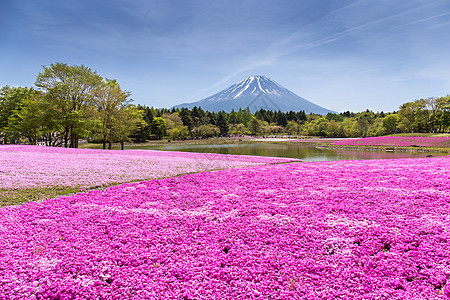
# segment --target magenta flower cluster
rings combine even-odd
[[[140,180],[170,177],[182,174],[204,171],[292,161],[293,159],[273,158],[249,156],[239,156],[203,153],[193,153],[139,150],[116,151],[81,149],[72,149],[36,146],[17,146],[5,145],[0,147],[0,189],[16,189],[62,187],[74,187],[87,188],[107,186],[116,183],[122,183]]]
[[[223,170],[122,185],[63,198],[0,208],[0,299],[403,299],[450,299],[450,156],[421,159],[413,159],[296,163]]]
[[[332,143],[331,145],[352,146],[381,146],[398,147],[419,146],[423,147],[450,148],[450,137],[426,137],[390,136],[382,136],[380,137],[373,137],[354,139],[349,139]]]

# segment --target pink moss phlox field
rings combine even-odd
[[[333,142],[344,140],[348,140],[348,138],[312,138],[306,137],[308,138],[298,139],[292,139],[288,140],[288,142],[309,143],[324,142],[328,142],[335,141]]]
[[[450,156],[436,158],[279,164],[192,174],[171,178],[122,185],[42,202],[0,208],[0,299],[400,299],[450,299]]]
[[[183,174],[211,170],[240,167],[270,163],[275,163],[291,161],[296,159],[273,158],[249,156],[239,156],[203,153],[191,153],[143,150],[110,151],[106,150],[74,149],[36,146],[0,146],[0,188],[7,189],[18,189],[52,187],[76,187],[87,188],[139,180],[168,177]]]
[[[416,146],[427,147],[446,148],[450,147],[450,137],[417,137],[395,136],[383,136],[379,137],[372,137],[356,139],[352,139],[334,142],[330,145],[353,146],[384,146],[399,147]]]

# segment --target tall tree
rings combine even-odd
[[[35,84],[40,90],[44,92],[49,101],[53,103],[52,107],[56,110],[59,117],[59,122],[62,126],[64,143],[65,147],[77,148],[79,138],[86,135],[93,119],[90,109],[93,98],[92,92],[101,84],[102,78],[96,72],[85,66],[69,65],[62,63],[55,63],[46,68],[44,65],[44,70],[38,74]]]
[[[120,142],[122,151],[124,148],[124,143],[130,141],[130,137],[133,131],[139,128],[147,125],[143,119],[143,115],[142,110],[137,109],[134,105],[130,105],[120,107],[118,114],[114,118],[111,128],[111,140],[115,140]]]
[[[398,118],[397,114],[391,114],[389,115],[388,115],[382,119],[382,126],[384,127],[385,131],[385,133],[395,133],[398,125]]]
[[[94,99],[93,103],[98,111],[100,123],[100,128],[99,132],[102,137],[103,145],[103,149],[105,150],[107,141],[109,145],[108,148],[111,149],[113,140],[116,134],[115,131],[121,127],[117,124],[120,119],[119,116],[129,105],[130,101],[128,98],[130,93],[122,90],[116,80],[105,79],[102,83],[97,86],[93,91]]]
[[[166,123],[163,117],[155,117],[152,122],[151,127],[152,134],[153,134],[159,139],[163,139],[165,135],[166,127]]]
[[[423,132],[428,131],[429,112],[426,108],[426,102],[423,98],[412,102],[408,102],[401,105],[398,112],[398,116],[401,128],[406,131],[413,132]]]
[[[248,128],[250,131],[252,135],[257,135],[261,132],[262,126],[262,121],[257,119],[254,116],[249,122]]]
[[[24,105],[24,101],[32,98],[37,93],[34,89],[30,88],[22,87],[15,87],[5,86],[0,89],[0,131],[4,130],[8,125],[8,120],[20,111]]]
[[[182,121],[184,126],[187,126],[189,132],[191,133],[192,130],[194,126],[191,110],[190,110],[186,108],[182,108],[180,112],[179,111],[179,115]]]
[[[24,137],[28,139],[28,143],[36,145],[43,132],[45,125],[44,113],[45,111],[43,104],[38,98],[38,93],[34,91],[30,97],[24,98],[20,109],[14,110],[8,119],[8,126],[6,126],[5,131],[11,135],[14,139],[18,139]]]
[[[450,130],[450,96],[446,96],[448,97],[442,97],[436,100],[438,103],[439,109],[437,113],[436,114],[436,124],[438,127],[439,132],[445,131],[446,130]]]
[[[233,108],[229,115],[229,124],[237,124],[238,122],[237,115],[234,109]]]
[[[218,113],[217,122],[216,121],[218,129],[219,127],[220,133],[223,136],[227,135],[228,131],[228,126],[226,118],[224,112],[220,112]]]

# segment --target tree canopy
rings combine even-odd
[[[37,76],[35,84],[38,89],[17,87],[18,88],[5,87],[0,90],[0,127],[3,133],[3,139],[10,142],[15,142],[23,138],[27,139],[28,143],[35,144],[40,142],[53,146],[77,147],[80,139],[101,137],[104,144],[107,140],[111,146],[112,140],[126,140],[132,131],[144,124],[141,113],[131,104],[130,93],[122,90],[116,80],[104,79],[96,72],[85,66],[71,65],[60,63],[56,63],[44,68]],[[126,134],[127,138],[122,136]]]

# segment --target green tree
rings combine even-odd
[[[31,88],[21,87],[12,87],[6,86],[0,89],[0,131],[8,131],[7,134],[6,140],[13,138],[17,139],[19,135],[20,130],[15,132],[11,132],[11,127],[7,130],[9,120],[18,114],[21,110],[24,105],[25,101],[31,100],[33,98],[37,95],[37,91]]]
[[[137,108],[138,109],[142,111],[143,117],[145,124],[144,126],[140,126],[138,129],[133,132],[132,137],[134,141],[139,142],[144,142],[150,139],[151,133],[151,126],[153,119],[156,115],[156,109],[152,107],[142,106],[138,105]]]
[[[163,116],[163,117],[166,122],[166,129],[167,133],[170,137],[173,140],[186,139],[189,134],[189,132],[188,127],[183,125],[183,122],[179,114],[179,112],[175,112],[170,114],[166,112]]]
[[[382,122],[382,126],[384,127],[386,133],[395,133],[398,125],[398,115],[396,114],[390,114],[383,118]]]
[[[228,127],[228,133],[231,135],[242,135],[246,134],[246,129],[244,124],[229,124]]]
[[[299,124],[296,121],[292,120],[290,121],[289,121],[286,127],[286,131],[290,134],[292,135],[296,135],[299,134],[301,129]]]
[[[111,129],[112,139],[120,142],[122,151],[124,148],[124,143],[131,141],[130,137],[132,132],[140,127],[146,126],[147,125],[143,118],[143,112],[136,107],[132,105],[127,105],[122,107],[114,118]]]
[[[234,109],[230,112],[228,120],[229,125],[230,124],[237,124],[238,122],[237,115]]]
[[[121,137],[120,140],[123,140],[123,135],[118,131],[131,129],[130,132],[136,127],[131,125],[137,123],[142,123],[142,112],[138,113],[135,109],[126,111],[131,106],[129,98],[130,93],[126,91],[122,90],[120,86],[116,80],[104,79],[93,91],[93,104],[97,110],[100,125],[98,131],[102,139],[104,149],[106,148],[106,144],[108,141],[108,149],[111,149],[114,138]],[[130,116],[130,120],[122,116]]]
[[[55,116],[59,118],[58,122],[61,126],[63,132],[64,146],[67,147],[77,148],[79,138],[87,135],[89,132],[95,117],[92,113],[91,106],[93,99],[92,93],[102,81],[102,77],[86,66],[69,65],[62,63],[56,63],[44,68],[44,70],[38,74],[35,84],[41,91],[45,93],[48,101],[52,102],[51,108],[56,110]]]
[[[163,117],[155,117],[152,122],[151,125],[151,132],[160,140],[164,138],[166,129],[166,123]]]
[[[441,132],[450,129],[450,96],[446,96],[448,97],[443,97],[436,99],[438,109],[436,113],[436,126],[438,127],[438,131]]]
[[[343,122],[344,118],[343,115],[339,114],[329,113],[326,116],[326,117],[329,121],[334,120],[337,122]]]
[[[220,134],[223,136],[227,135],[228,131],[228,126],[227,121],[225,115],[225,113],[221,112],[219,112],[217,119],[217,125],[220,131]]]
[[[262,125],[263,125],[261,120],[259,120],[254,117],[252,118],[251,118],[248,124],[248,128],[252,135],[257,135],[261,133],[262,129]]]
[[[206,115],[204,111],[201,107],[197,107],[195,105],[191,111],[191,116],[193,124],[193,127],[197,127],[199,126],[207,123],[206,120]]]
[[[450,104],[445,104],[447,105],[444,105],[441,113],[439,117],[439,123],[441,126],[441,127],[440,131],[447,130],[447,132],[450,132]]]
[[[220,132],[219,128],[211,124],[204,124],[206,125],[201,125],[197,127],[194,127],[193,130],[194,136],[204,138],[212,137],[217,136]]]
[[[327,130],[328,130],[329,120],[324,117],[322,117],[314,121],[316,122],[318,126],[317,128],[318,130],[317,135],[321,137],[324,137],[328,135]]]
[[[329,137],[343,137],[344,135],[343,129],[341,125],[341,122],[337,122],[335,119],[331,119],[329,122],[326,130],[328,138]]]
[[[191,112],[190,110],[186,108],[182,108],[179,113],[179,115],[183,123],[183,125],[187,127],[190,134],[192,135],[191,133],[194,126],[194,124]]]
[[[400,128],[404,131],[413,132],[424,132],[428,131],[428,125],[429,113],[426,109],[426,103],[424,99],[408,102],[401,105],[398,114],[399,124]]]
[[[176,127],[172,129],[169,133],[169,135],[172,140],[183,140],[187,138],[189,134],[189,132],[187,126],[182,126],[180,127]]]
[[[166,130],[170,131],[172,129],[183,126],[183,123],[181,117],[180,117],[178,112],[177,112],[169,114],[170,113],[166,113],[162,115],[162,116],[166,122]]]
[[[36,145],[41,135],[44,123],[44,113],[42,109],[42,104],[38,100],[33,97],[23,100],[20,110],[15,110],[11,115],[8,120],[8,124],[5,129],[13,138],[18,139],[22,137],[26,137],[28,139],[28,143]]]
[[[254,117],[251,113],[249,108],[247,107],[246,109],[242,109],[240,108],[237,113],[237,117],[238,123],[241,123],[245,125],[246,126],[248,126],[249,121]]]

